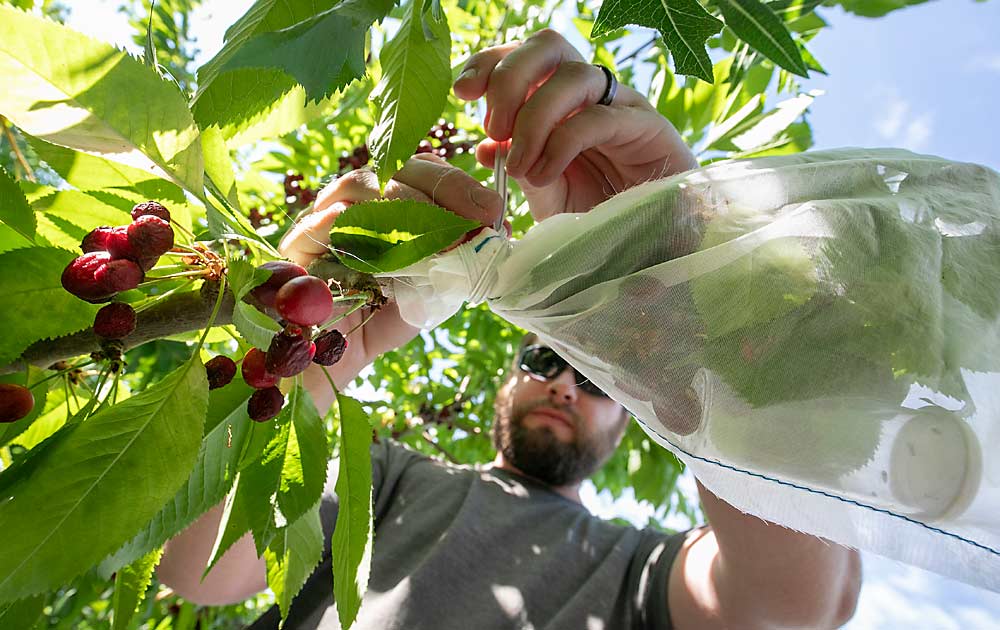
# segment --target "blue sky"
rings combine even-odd
[[[970,0],[942,0],[904,9],[874,20],[851,16],[838,9],[822,8],[818,12],[831,24],[809,46],[830,74],[803,81],[803,90],[822,89],[826,93],[815,101],[810,114],[817,149],[847,146],[883,146],[900,147],[962,161],[978,162],[1000,170],[1000,123],[996,118],[1000,93],[1000,2],[977,3]],[[985,630],[1000,629],[1000,594],[989,592],[869,554],[864,554],[865,583],[857,613],[848,630]],[[77,9],[68,22],[77,29],[138,52],[130,42],[127,22],[112,9],[118,3],[107,0],[67,3]],[[252,4],[247,1],[208,0],[194,15],[194,28],[204,60],[221,48],[223,31]],[[589,490],[584,493],[587,505],[602,517],[623,516],[641,525],[649,512],[633,501],[623,500],[615,504]],[[686,476],[680,484],[693,498],[694,481]],[[668,525],[685,527],[680,521]]]

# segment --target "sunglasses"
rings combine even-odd
[[[526,372],[550,380],[557,377],[567,368],[572,368],[576,379],[576,386],[585,392],[596,397],[609,398],[608,394],[602,390],[578,371],[552,349],[543,345],[532,345],[526,347],[521,353],[519,360],[519,367]]]

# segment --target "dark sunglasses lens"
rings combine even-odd
[[[545,347],[534,346],[526,349],[521,358],[521,365],[523,369],[546,378],[552,378],[559,374],[567,365],[565,361],[549,348]]]
[[[577,378],[577,386],[585,392],[591,395],[600,397],[609,398],[608,394],[606,393],[595,384],[580,373],[574,370]]]

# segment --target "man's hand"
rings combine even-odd
[[[492,226],[501,213],[501,201],[498,195],[461,170],[451,166],[437,156],[422,154],[410,159],[386,186],[384,198],[389,199],[410,199],[437,204],[461,216]],[[282,254],[304,267],[329,250],[329,231],[336,217],[353,203],[380,199],[376,175],[368,170],[356,170],[332,183],[320,192],[311,212],[303,217],[283,238],[279,248]],[[348,352],[342,361],[360,370],[381,354],[399,347],[414,337],[419,331],[402,320],[395,305],[391,302],[349,337]],[[345,332],[353,330],[368,314],[358,311],[345,318],[338,327]]]
[[[521,42],[492,47],[471,56],[454,86],[456,96],[470,101],[486,95],[488,111],[485,126],[490,138],[477,146],[476,157],[484,166],[493,167],[497,143],[512,139],[506,163],[508,174],[521,185],[536,221],[563,212],[585,212],[615,194],[640,183],[695,168],[699,164],[674,128],[641,94],[626,86],[620,86],[611,105],[598,105],[608,82],[602,70],[588,63],[561,35],[547,28]]]

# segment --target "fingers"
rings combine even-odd
[[[590,105],[555,127],[546,139],[544,148],[535,163],[521,176],[532,186],[539,187],[552,184],[575,158],[588,149],[600,148],[602,153],[612,155],[619,153],[616,149],[629,145],[637,156],[643,156],[643,146],[656,144],[666,129],[662,117],[656,112],[641,108],[616,108],[600,105]],[[648,178],[652,179],[663,176],[663,174],[650,171]]]
[[[486,131],[495,141],[509,138],[519,109],[534,89],[556,70],[562,64],[570,61],[583,62],[582,56],[566,39],[551,29],[543,29],[518,45],[507,45],[490,48],[471,57],[455,85],[455,94],[467,100],[474,100],[486,93],[489,110],[486,123]],[[470,77],[465,73],[474,69],[474,75]]]
[[[409,160],[395,176],[396,180],[422,192],[430,202],[441,206],[459,215],[479,222],[485,225],[494,225],[502,211],[502,203],[498,193],[485,187],[477,180],[460,169],[450,165],[439,157],[426,154],[420,154]]]
[[[327,202],[325,209],[315,210],[304,216],[285,234],[279,245],[279,250],[285,257],[300,265],[305,266],[328,250],[330,229],[336,218],[348,205],[341,202]]]
[[[559,122],[581,108],[597,102],[601,97],[606,86],[606,78],[603,72],[595,66],[582,62],[568,62],[561,65],[530,97],[519,110],[514,123],[510,151],[506,163],[508,173],[513,177],[520,177],[533,165],[545,146],[546,140]]]

